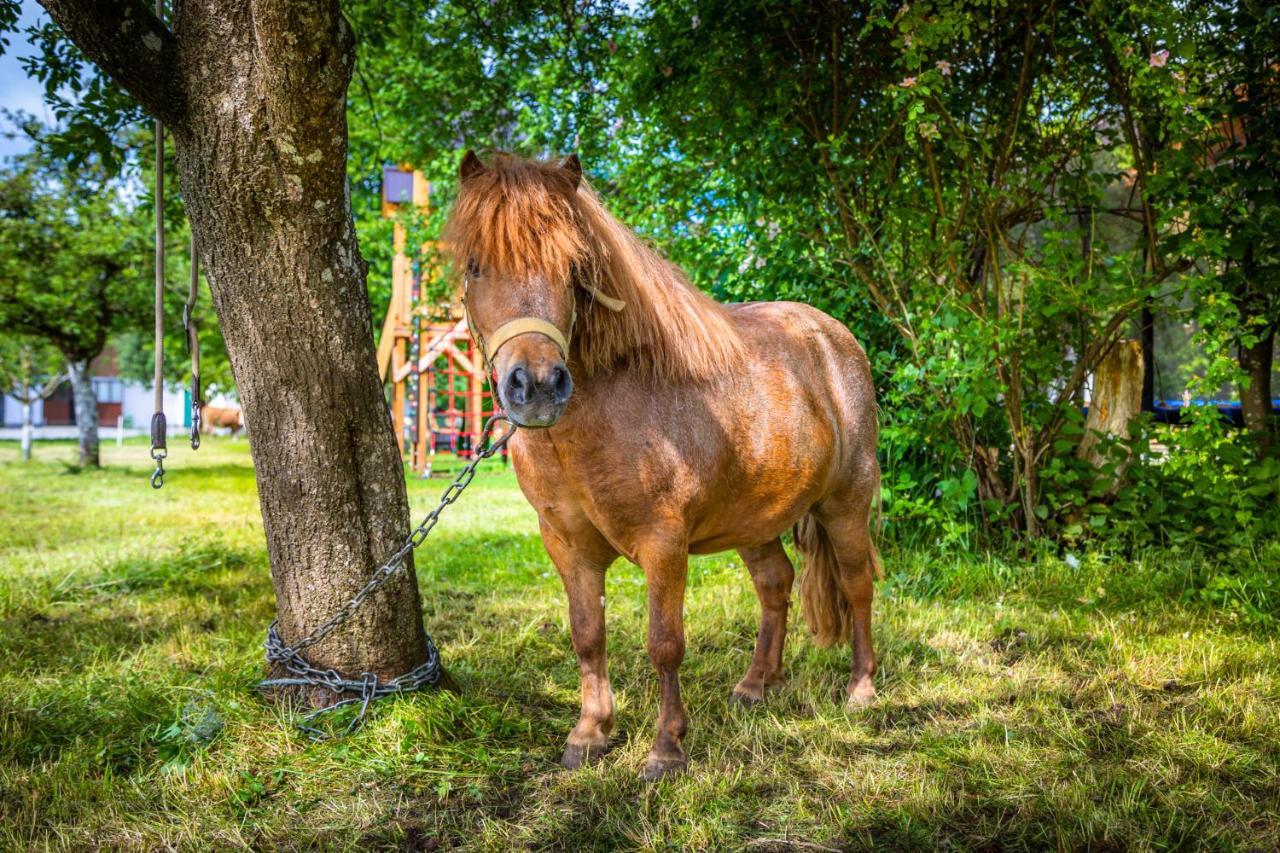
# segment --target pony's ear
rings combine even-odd
[[[486,171],[486,167],[472,149],[468,149],[463,158],[460,164],[459,171],[460,179],[464,182]]]
[[[578,155],[574,153],[567,156],[564,160],[561,166],[562,170],[569,176],[571,182],[575,189],[580,184],[582,176],[582,167]]]

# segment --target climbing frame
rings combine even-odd
[[[441,450],[468,458],[481,437],[486,420],[495,413],[496,407],[481,358],[469,334],[460,303],[455,300],[445,305],[432,305],[423,300],[424,282],[439,272],[427,263],[427,246],[420,247],[416,259],[408,257],[406,231],[398,220],[394,225],[394,253],[392,267],[392,295],[377,351],[379,372],[384,383],[392,383],[392,418],[402,452],[414,472],[429,476],[435,453]],[[394,219],[402,204],[412,204],[426,212],[430,188],[420,172],[388,167],[383,172],[383,216]]]

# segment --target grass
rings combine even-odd
[[[618,564],[609,576],[609,658],[618,707],[617,747],[598,766],[568,774],[555,763],[577,713],[578,687],[562,592],[510,472],[484,472],[418,555],[426,622],[463,692],[403,697],[378,706],[362,731],[342,740],[313,744],[291,727],[291,715],[258,699],[262,635],[274,608],[246,444],[222,439],[194,454],[176,449],[164,491],[148,489],[145,446],[104,447],[105,470],[74,472],[70,445],[40,444],[35,463],[21,465],[12,443],[0,448],[0,848],[436,849],[589,848],[800,850],[938,848],[1276,849],[1280,842],[1280,649],[1273,622],[1214,606],[1195,593],[1216,570],[1196,554],[1151,553],[1133,562],[1089,554],[1077,568],[1052,557],[1026,563],[922,553],[889,554],[876,612],[880,699],[868,710],[845,714],[836,700],[847,670],[847,649],[818,650],[793,623],[786,654],[790,681],[756,710],[730,711],[725,699],[749,660],[758,612],[743,569],[731,554],[693,560],[687,607],[688,650],[682,676],[690,723],[690,773],[652,786],[638,780],[656,709],[656,686],[645,654],[642,576],[634,566]],[[429,507],[445,483],[411,481],[415,513]],[[1259,545],[1258,562],[1280,563],[1280,548]]]

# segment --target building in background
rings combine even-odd
[[[153,393],[150,384],[120,378],[116,351],[109,347],[90,365],[90,373],[98,406],[99,428],[105,432],[123,428],[125,435],[148,434],[154,405]],[[76,438],[75,412],[70,383],[65,380],[50,397],[34,404],[32,414],[36,440]],[[190,428],[190,391],[166,386],[164,401],[170,434],[178,434]],[[22,403],[6,395],[3,399],[3,419],[0,425],[0,439],[15,439],[19,437],[22,424]]]

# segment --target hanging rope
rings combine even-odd
[[[164,131],[162,121],[155,121],[155,230],[154,355],[154,412],[151,422],[151,457],[157,464],[150,481],[153,488],[158,489],[164,485],[164,460],[167,456],[167,420],[164,410],[164,324],[165,240],[164,217]],[[192,230],[190,245],[190,278],[188,296],[184,305],[182,318],[188,355],[191,359],[190,418],[191,423],[190,442],[193,451],[199,447],[202,422],[202,401],[198,331],[193,315],[198,293],[199,267],[196,239]],[[163,22],[163,0],[155,0],[155,16]]]
[[[167,431],[167,422],[164,410],[164,396],[163,347],[164,343],[163,300],[165,251],[164,244],[164,138],[162,121],[156,120],[155,125],[155,229],[154,346],[154,413],[150,424],[151,440],[150,455],[157,465],[150,478],[152,488],[157,489],[163,487],[165,474],[163,462],[167,455],[166,435]],[[162,0],[156,0],[156,17],[162,16]]]

